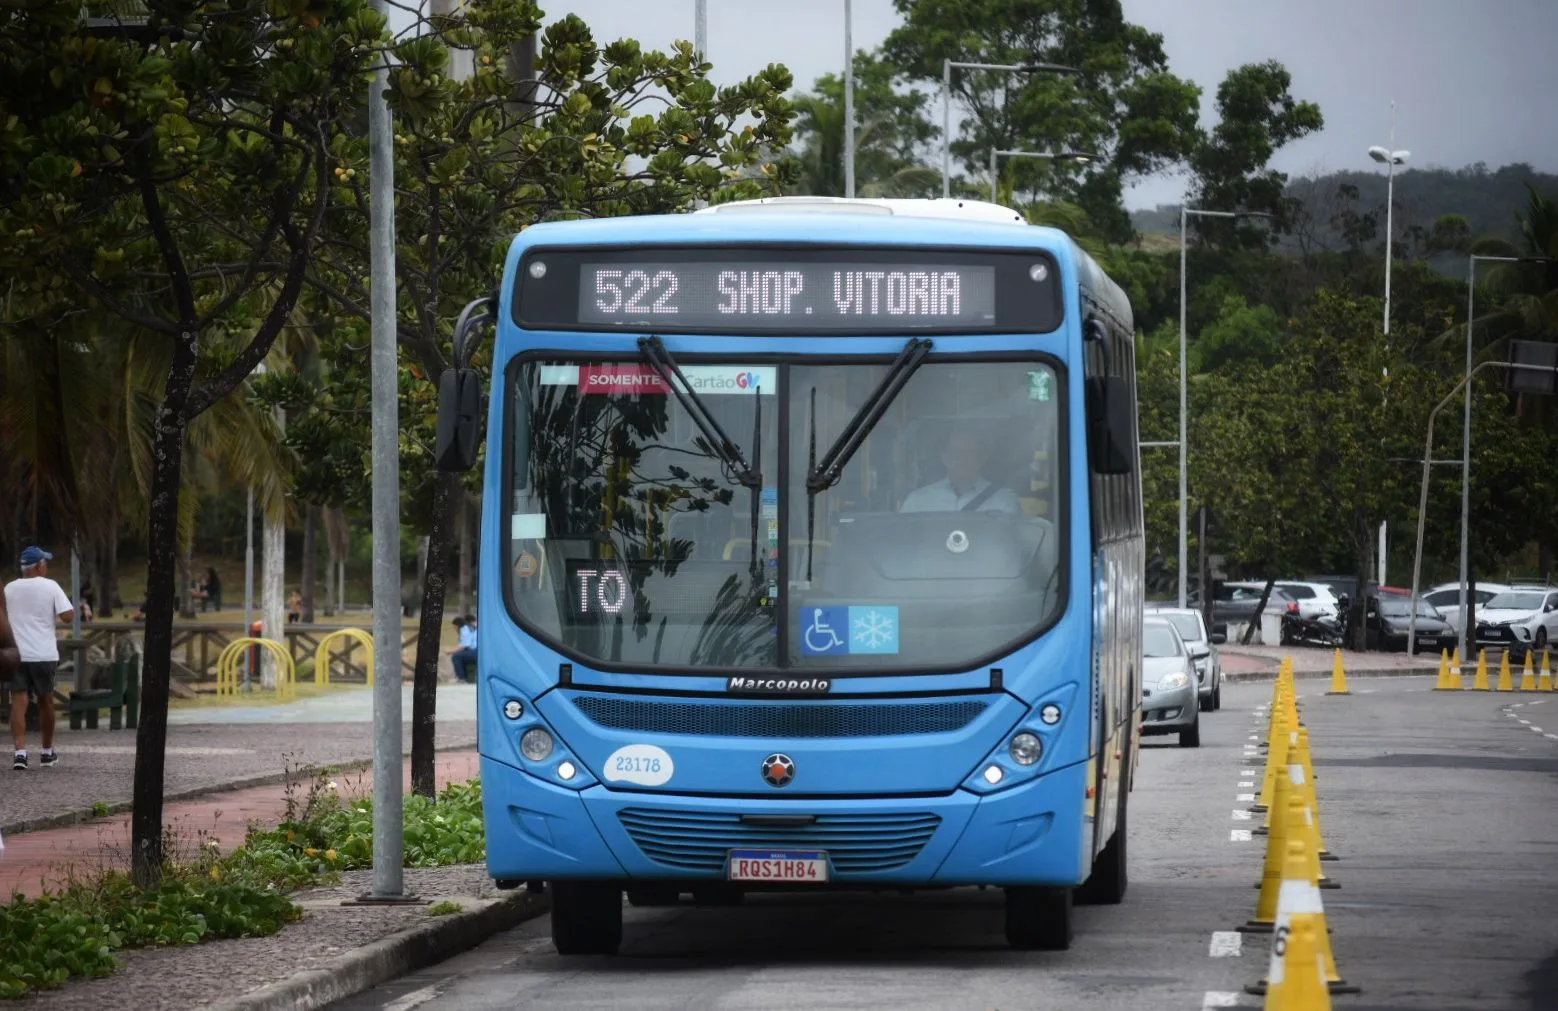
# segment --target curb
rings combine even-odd
[[[354,996],[382,983],[445,960],[474,947],[491,937],[550,909],[549,892],[535,895],[526,892],[494,901],[481,909],[444,916],[366,945],[316,968],[249,992],[237,998],[210,1006],[207,1011],[309,1011]]]
[[[1345,670],[1346,678],[1432,677],[1437,675],[1437,667],[1425,668],[1388,668]],[[1224,673],[1224,683],[1255,682],[1270,682],[1276,679],[1278,670],[1265,671]],[[1297,680],[1330,680],[1334,674],[1328,670],[1295,671],[1293,676]]]
[[[105,813],[97,814],[90,809],[79,809],[7,823],[0,824],[0,834],[13,835],[105,821],[112,816],[133,811],[132,801],[119,801],[106,805]],[[210,795],[279,784],[287,781],[289,773],[281,772],[257,775],[165,793],[163,799],[164,805],[205,797]],[[317,768],[335,770],[342,773],[371,769],[374,760],[366,758],[324,764]],[[465,744],[435,747],[435,753],[472,750],[477,746],[473,741]],[[410,757],[408,750],[403,757]]]

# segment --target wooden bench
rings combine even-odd
[[[138,722],[139,696],[139,657],[133,651],[113,661],[111,668],[111,685],[107,688],[92,689],[82,692],[71,691],[68,696],[67,707],[70,729],[81,730],[84,722],[87,729],[98,729],[100,710],[109,710],[109,729],[116,730],[123,728],[136,729]]]

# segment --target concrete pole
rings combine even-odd
[[[855,138],[854,85],[851,22],[851,0],[844,0],[845,81],[844,100],[844,158],[845,198],[854,198],[856,194],[855,181]]]
[[[244,621],[244,628],[241,634],[246,636],[253,621],[254,600],[254,516],[255,494],[251,484],[247,494],[245,547]],[[254,672],[250,670],[246,652],[244,662],[244,691],[248,692]]]
[[[695,38],[694,45],[695,51],[700,61],[706,58],[707,50],[707,0],[695,0]]]
[[[1187,412],[1187,281],[1187,230],[1188,208],[1181,204],[1179,301],[1179,414],[1178,437],[1178,563],[1177,606],[1184,609],[1187,597],[1187,440],[1186,422]],[[1207,599],[1209,588],[1200,587],[1203,600]]]
[[[284,499],[279,490],[265,510],[262,534],[261,618],[263,624],[262,637],[275,641],[285,648],[284,609],[285,538]],[[261,688],[275,689],[279,672],[277,662],[267,649],[261,653]],[[276,415],[279,424],[284,427],[284,417],[278,408]]]
[[[398,383],[394,198],[393,129],[386,97],[388,70],[382,66],[373,73],[369,94],[371,297],[371,443],[373,559],[372,563],[374,664],[373,821],[373,882],[366,901],[405,901],[404,884],[402,713],[400,570]],[[392,13],[389,0],[375,0],[375,7],[387,18]]]

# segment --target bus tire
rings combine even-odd
[[[1073,889],[1068,887],[1011,886],[1005,889],[1005,933],[1009,946],[1018,950],[1060,951],[1069,949],[1073,936]]]
[[[1128,787],[1118,789],[1118,811],[1114,835],[1095,858],[1089,877],[1077,890],[1074,902],[1085,905],[1114,905],[1122,903],[1128,886],[1127,799]]]
[[[551,885],[551,929],[553,943],[560,955],[616,954],[622,940],[622,889],[614,882],[588,881],[553,881]]]

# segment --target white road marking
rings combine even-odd
[[[1549,739],[1558,740],[1558,734],[1546,733],[1545,732],[1543,736]]]
[[[409,1011],[437,997],[437,983],[411,992],[383,1006],[382,1011]]]
[[[1545,732],[1540,727],[1532,726],[1528,728],[1532,731],[1540,734]]]
[[[1259,737],[1256,735],[1249,735],[1248,739],[1252,741],[1258,741]]]
[[[1254,776],[1258,774],[1257,770],[1253,769],[1242,769],[1240,774],[1247,776]]]
[[[1233,820],[1251,820],[1252,814],[1250,811],[1241,809],[1235,809],[1231,811]]]
[[[1234,829],[1230,831],[1230,841],[1237,842],[1248,842],[1252,841],[1252,830]]]
[[[1202,1011],[1207,1011],[1207,1009],[1233,1007],[1238,1006],[1239,994],[1234,992],[1209,991],[1205,993],[1203,1000]]]
[[[1256,799],[1254,793],[1240,793],[1236,795],[1236,801],[1245,802],[1252,802]]]
[[[1236,785],[1241,788],[1251,788],[1255,786],[1254,781],[1239,781]]]
[[[1517,721],[1523,725],[1530,726],[1530,721],[1524,719],[1520,719]]]
[[[1214,931],[1211,936],[1209,953],[1210,957],[1238,957],[1241,953],[1241,934],[1236,931]]]

